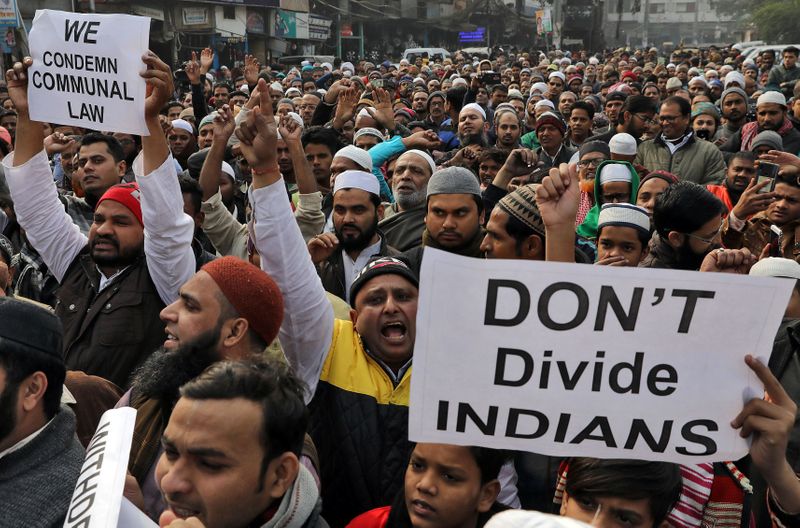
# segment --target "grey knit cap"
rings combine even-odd
[[[720,98],[720,105],[722,104],[727,96],[731,94],[737,94],[741,96],[746,103],[748,101],[748,97],[746,93],[743,89],[736,87],[730,87],[723,91]]]
[[[753,151],[759,146],[767,146],[772,150],[783,150],[783,143],[782,138],[776,131],[766,130],[757,134],[751,144],[750,150]]]
[[[438,194],[471,194],[481,198],[481,191],[478,179],[473,172],[466,168],[455,166],[438,170],[432,175],[428,183],[427,190],[427,197]]]

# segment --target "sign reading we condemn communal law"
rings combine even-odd
[[[472,259],[426,248],[422,267],[410,401],[409,434],[411,440],[529,451],[552,456],[583,456],[691,463],[735,460],[746,454],[749,446],[729,424],[749,398],[763,395],[763,386],[743,361],[746,354],[767,358],[795,281],[726,274],[521,261]]]
[[[144,118],[146,84],[140,75],[146,68],[141,58],[148,49],[150,18],[118,14],[111,15],[81,14],[50,10],[37,10],[29,36],[29,45],[33,62],[29,72],[28,94],[31,119],[38,121],[77,126],[96,130],[149,135]]]
[[[136,410],[130,407],[107,410],[101,418],[97,428],[87,448],[85,457],[65,519],[64,528],[106,528],[118,525],[121,514],[122,497],[136,414]]]

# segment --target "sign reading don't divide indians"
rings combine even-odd
[[[421,275],[410,404],[409,433],[411,440],[530,451],[553,456],[588,456],[604,458],[629,458],[684,463],[735,460],[747,453],[747,442],[729,425],[748,398],[763,395],[761,383],[743,361],[746,354],[767,358],[795,281],[717,273],[705,273],[521,261],[472,259],[426,248]]]
[[[29,44],[33,64],[29,71],[28,93],[31,119],[38,121],[77,126],[97,130],[148,135],[144,119],[145,82],[140,75],[146,68],[141,58],[148,48],[150,18],[118,14],[113,15],[81,14],[50,10],[37,10],[29,36]]]

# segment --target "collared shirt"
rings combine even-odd
[[[114,274],[108,277],[106,277],[104,273],[100,270],[99,266],[96,266],[100,276],[100,280],[98,293],[103,291],[111,282],[131,266],[127,266],[119,270]]]
[[[670,151],[671,155],[674,155],[675,152],[689,141],[693,133],[689,132],[682,137],[678,140],[670,140],[662,135],[663,140]]]
[[[354,261],[346,251],[342,250],[342,256],[344,267],[345,295],[345,301],[350,304],[350,287],[357,274],[363,269],[371,258],[379,253],[382,241],[381,237],[378,237],[378,241],[362,250]]]
[[[0,460],[7,455],[19,450],[32,441],[52,422],[52,418],[42,427],[5,450],[0,453]]]

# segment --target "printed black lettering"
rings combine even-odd
[[[648,389],[653,395],[660,396],[667,396],[675,392],[676,388],[673,386],[669,386],[661,388],[656,384],[663,383],[667,383],[676,384],[678,380],[678,375],[676,370],[673,366],[666,364],[657,364],[649,371],[647,379],[647,385]],[[659,375],[660,372],[665,372],[664,376]]]
[[[695,432],[693,428],[702,427],[711,432],[718,431],[718,426],[714,421],[710,420],[699,419],[688,422],[681,428],[681,435],[686,441],[703,446],[706,450],[699,452],[692,452],[686,447],[681,446],[676,448],[676,452],[683,455],[696,456],[706,456],[711,455],[717,452],[717,446],[715,441],[711,438]]]
[[[491,279],[488,282],[486,307],[484,321],[485,325],[510,327],[520,324],[528,315],[530,308],[530,293],[523,283],[511,280]],[[515,290],[519,296],[519,304],[516,315],[509,319],[501,319],[496,316],[498,289],[505,288]]]
[[[602,286],[599,298],[594,330],[599,331],[604,331],[607,311],[610,305],[623,330],[627,332],[634,331],[639,309],[643,294],[643,288],[639,287],[635,288],[632,297],[630,307],[626,313],[612,286]]]
[[[550,285],[544,289],[539,299],[537,308],[538,316],[543,325],[549,329],[561,331],[573,329],[580,325],[585,319],[587,315],[589,307],[589,300],[588,295],[584,289],[577,284],[568,282],[558,282]],[[571,320],[561,323],[555,322],[552,318],[549,312],[549,306],[552,296],[561,291],[565,291],[572,292],[578,300],[578,307],[574,316]]]
[[[467,418],[485,435],[494,435],[496,429],[498,410],[498,406],[489,406],[488,413],[485,421],[477,413],[470,404],[463,402],[459,402],[457,412],[457,418],[456,431],[463,434],[466,430]]]
[[[509,414],[505,436],[513,438],[532,439],[541,437],[548,429],[549,425],[549,421],[546,415],[538,411],[525,409],[511,408]],[[523,433],[518,431],[521,416],[533,417],[536,421],[536,427],[533,432]]]
[[[531,379],[534,368],[534,361],[532,356],[524,350],[505,348],[498,348],[494,382],[495,385],[518,387],[524,385]],[[519,375],[518,379],[507,379],[506,372],[507,360],[509,356],[519,358],[522,362],[523,367]],[[520,361],[515,361],[513,366],[518,366]],[[520,369],[514,368],[515,373]]]
[[[686,301],[684,307],[678,329],[678,333],[688,333],[696,306],[698,299],[713,299],[716,293],[712,291],[696,290],[677,289],[672,291],[672,297],[685,297]]]
[[[633,419],[629,435],[624,446],[624,449],[634,450],[639,437],[643,438],[650,450],[661,453],[665,451],[668,445],[673,425],[673,420],[664,421],[660,436],[657,442],[644,419]]]
[[[575,444],[579,444],[586,440],[592,440],[604,442],[607,447],[617,448],[617,444],[615,440],[607,417],[603,416],[598,416],[593,418],[589,424],[581,431],[576,435],[570,443]],[[599,435],[593,434],[599,427]]]

